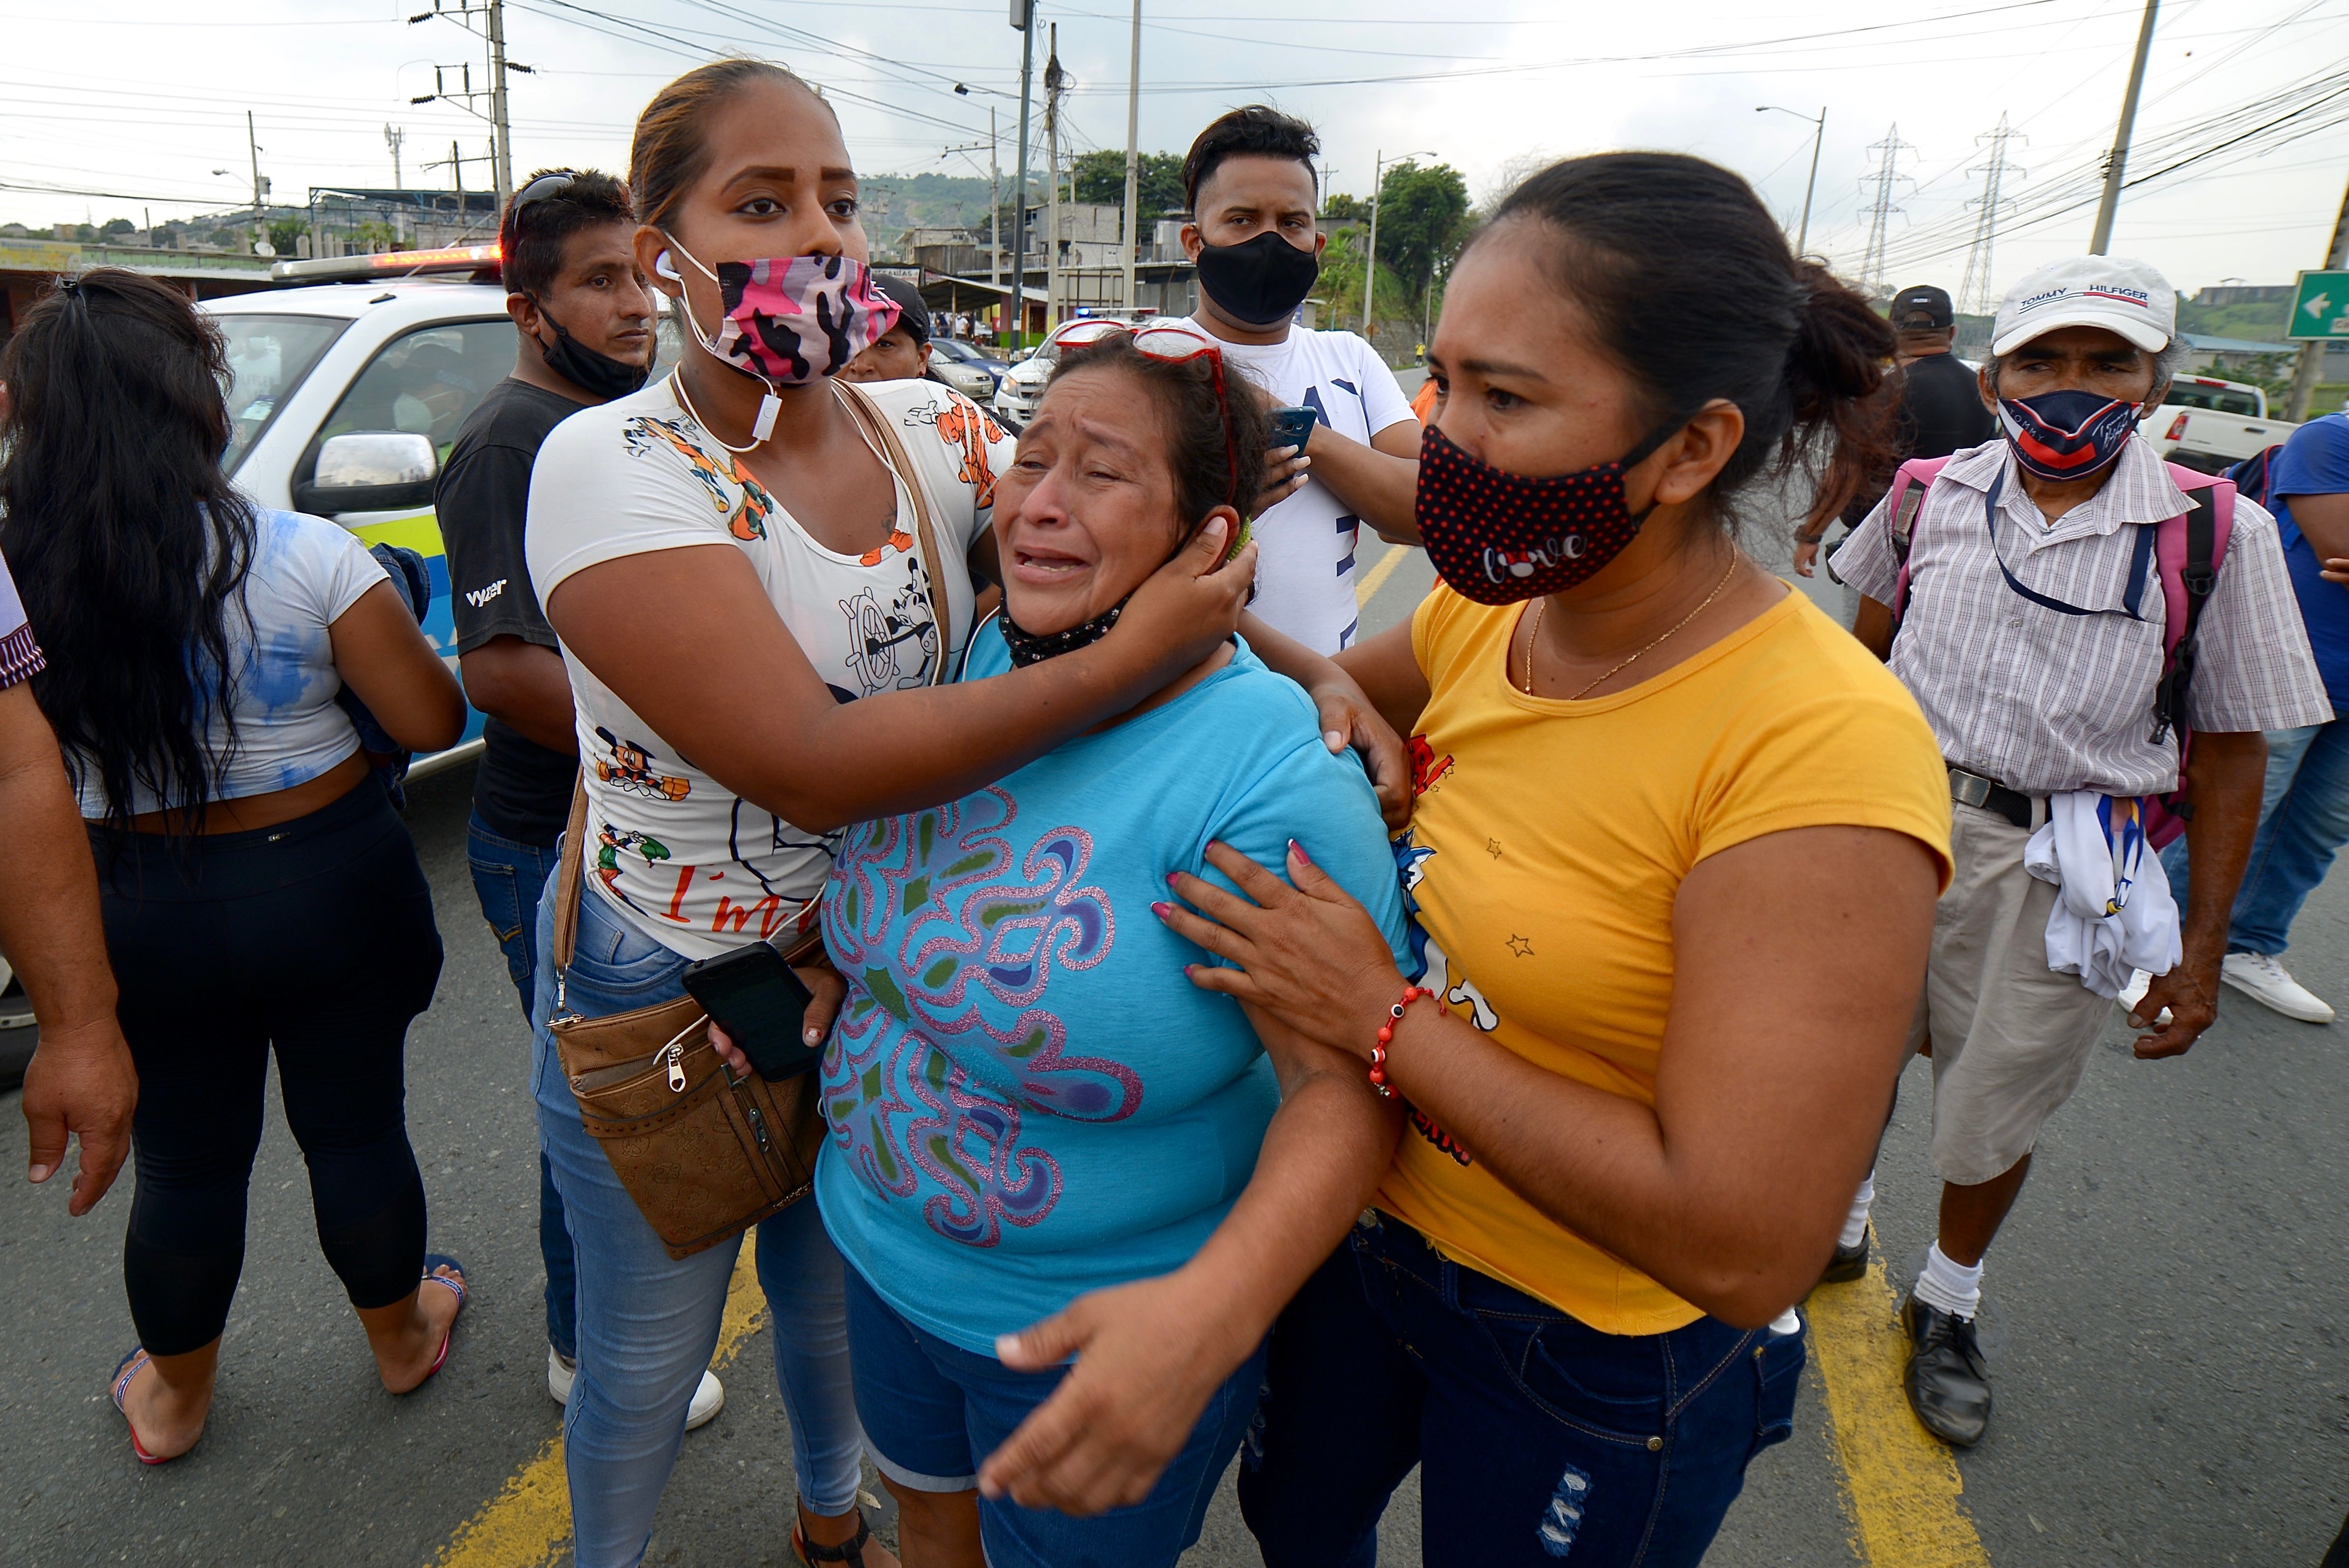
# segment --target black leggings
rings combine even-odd
[[[140,1079],[133,1132],[137,1182],[123,1255],[126,1287],[140,1342],[152,1355],[187,1354],[222,1334],[243,1261],[247,1188],[263,1127],[267,1057],[274,1045],[287,1120],[306,1161],[320,1246],[357,1308],[388,1306],[418,1287],[425,1243],[426,1197],[404,1125],[403,1042],[409,1023],[429,1004],[442,959],[429,890],[408,833],[372,774],[322,810],[274,828],[201,838],[181,853],[153,836],[94,837],[109,950],[120,990],[119,1016]]]

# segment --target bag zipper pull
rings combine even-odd
[[[668,1086],[673,1093],[682,1092],[687,1088],[687,1080],[681,1066],[683,1047],[682,1043],[672,1043],[665,1054],[667,1057],[667,1072]]]

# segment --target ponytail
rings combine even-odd
[[[1716,397],[1737,404],[1746,422],[1742,442],[1713,483],[1712,514],[1726,530],[1737,530],[1739,494],[1758,480],[1807,479],[1813,518],[1830,514],[1889,462],[1888,363],[1895,348],[1893,329],[1863,299],[1816,263],[1794,257],[1782,232],[1744,178],[1702,160],[1668,152],[1617,152],[1565,160],[1531,176],[1506,199],[1485,232],[1512,222],[1539,222],[1553,234],[1551,275],[1591,320],[1602,347],[1625,369],[1651,406],[1641,412],[1651,428],[1690,416]]]

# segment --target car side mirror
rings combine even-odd
[[[311,480],[295,486],[294,499],[297,511],[330,516],[341,512],[394,510],[431,506],[440,466],[436,449],[427,435],[403,432],[363,431],[328,437],[319,447]]]

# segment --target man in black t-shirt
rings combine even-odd
[[[525,562],[524,537],[531,474],[539,448],[554,426],[579,408],[629,394],[643,386],[655,353],[654,298],[633,258],[633,201],[622,181],[599,172],[560,170],[537,174],[517,191],[502,218],[500,237],[508,309],[521,334],[515,367],[460,428],[437,487],[437,509],[449,565],[462,679],[470,700],[488,716],[467,849],[481,911],[504,953],[527,1020],[534,991],[538,903],[556,862],[578,768],[572,693],[557,641],[534,593]],[[549,1391],[566,1403],[575,1367],[575,1265],[561,1202],[543,1152],[539,1234],[545,1268]],[[716,1379],[706,1373],[688,1412],[689,1428],[714,1417],[724,1398]]]
[[[1948,293],[1930,284],[1907,287],[1894,296],[1889,312],[1897,335],[1899,395],[1894,418],[1895,461],[1916,458],[1943,458],[1987,442],[1999,435],[1997,423],[1982,396],[1976,374],[1953,354],[1954,309]],[[1840,513],[1847,527],[1857,527],[1889,487],[1888,482],[1865,487]],[[1814,531],[1795,534],[1795,570],[1808,577],[1825,523]]]

